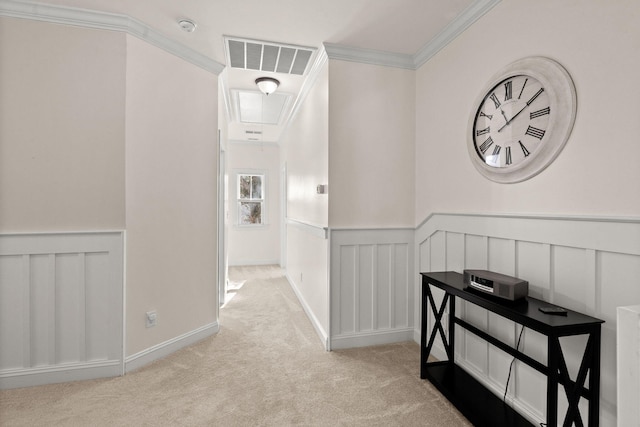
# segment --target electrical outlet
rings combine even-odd
[[[148,328],[156,326],[157,322],[157,315],[156,311],[150,311],[146,313],[146,327]]]

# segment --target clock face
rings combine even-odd
[[[516,75],[508,77],[490,89],[479,106],[475,119],[473,129],[473,143],[477,156],[488,166],[494,168],[513,168],[528,160],[530,156],[535,155],[545,139],[551,116],[556,112],[551,110],[549,96],[541,82],[532,76],[524,75]]]
[[[510,64],[492,78],[479,95],[470,116],[467,141],[470,158],[477,170],[488,179],[502,183],[516,183],[530,178],[541,172],[557,157],[569,138],[576,116],[576,91],[570,76],[562,66],[553,60],[542,57],[527,57]]]

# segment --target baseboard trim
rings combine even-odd
[[[6,370],[0,374],[0,390],[29,387],[48,384],[95,379],[100,378],[120,376],[122,373],[122,364],[120,360],[86,362],[52,366],[31,368],[23,368],[12,370]]]
[[[142,351],[130,356],[125,359],[125,373],[133,371],[149,364],[155,361],[165,357],[183,348],[196,343],[215,334],[219,331],[219,324],[217,321],[159,344],[146,349]]]
[[[331,337],[331,346],[332,350],[341,349],[379,345],[409,341],[413,341],[414,329],[412,328],[404,328],[402,329],[390,330],[366,332],[351,334],[345,334]]]
[[[308,317],[327,351],[329,350],[329,341],[328,336],[326,332],[311,309],[293,281],[290,276],[286,272],[285,276],[301,305]]]

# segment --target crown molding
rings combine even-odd
[[[353,47],[329,43],[323,43],[329,59],[333,59],[406,69],[415,70],[419,68],[481,17],[502,0],[476,0],[461,13],[430,41],[413,55],[387,52]]]
[[[87,28],[125,32],[197,66],[217,75],[224,69],[224,65],[182,44],[171,39],[140,21],[125,15],[113,13],[39,3],[10,0],[0,0],[0,16],[41,21],[51,23],[69,25]]]
[[[412,55],[406,54],[388,52],[347,46],[329,43],[324,43],[324,47],[329,59],[334,59],[376,65],[414,70],[415,66]]]
[[[450,43],[481,17],[498,4],[502,0],[476,0],[460,14],[428,43],[421,48],[413,57],[415,69],[419,68],[430,59],[438,52]]]

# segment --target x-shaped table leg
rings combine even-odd
[[[567,365],[560,344],[558,336],[555,338],[559,356],[559,360],[558,373],[564,388],[568,403],[568,407],[566,415],[564,419],[563,426],[570,426],[574,424],[578,427],[583,427],[584,423],[581,416],[578,405],[583,391],[587,375],[592,365],[592,360],[594,352],[593,336],[591,334],[588,339],[587,343],[578,373],[575,382],[570,378]],[[594,420],[590,420],[590,425],[592,424]],[[590,400],[590,405],[593,404]]]
[[[434,314],[435,320],[426,349],[427,354],[430,354],[437,333],[439,332],[447,353],[449,360],[453,360],[453,356],[450,345],[447,341],[442,323],[442,318],[450,295],[446,293],[439,309],[437,309],[433,295],[427,286],[426,290],[429,303]]]

